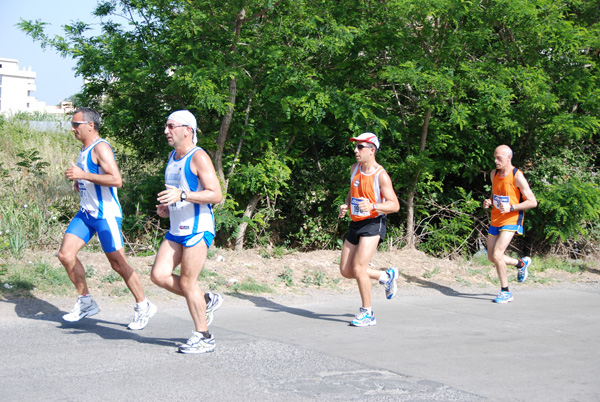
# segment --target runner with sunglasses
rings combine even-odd
[[[148,321],[157,311],[157,307],[146,299],[139,275],[128,263],[124,251],[124,244],[121,230],[122,212],[117,193],[117,188],[122,186],[122,178],[112,149],[108,142],[99,136],[100,116],[95,110],[88,108],[80,108],[74,111],[72,119],[72,131],[76,139],[83,144],[76,163],[66,170],[65,176],[74,183],[74,189],[80,194],[80,209],[68,226],[58,254],[58,258],[66,270],[79,295],[71,312],[62,316],[65,321],[74,322],[99,313],[100,309],[90,294],[86,279],[86,271],[77,255],[96,233],[113,270],[121,276],[136,300],[134,319],[127,327],[132,330],[141,330],[147,325]]]
[[[375,315],[372,310],[371,295],[371,280],[378,280],[380,284],[384,285],[387,299],[393,298],[397,291],[397,281],[398,270],[394,267],[384,271],[380,271],[369,268],[370,261],[380,243],[384,240],[386,232],[386,215],[399,211],[399,203],[389,176],[383,167],[376,162],[376,154],[380,145],[377,135],[371,133],[364,133],[359,136],[349,139],[356,143],[354,151],[357,162],[351,166],[350,189],[348,193],[346,203],[339,207],[339,218],[343,218],[348,211],[352,220],[343,246],[340,264],[340,273],[347,279],[356,279],[362,301],[362,306],[355,318],[351,321],[351,325],[361,327],[376,325]]]

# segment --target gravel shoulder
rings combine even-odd
[[[204,290],[213,290],[234,296],[231,301],[243,303],[246,298],[277,299],[291,304],[333,299],[343,295],[358,295],[355,281],[343,278],[339,273],[339,251],[326,250],[307,252],[292,252],[277,256],[264,250],[253,249],[240,251],[212,249],[200,279],[200,287]],[[433,258],[419,251],[403,249],[376,253],[371,263],[372,268],[384,270],[393,266],[398,268],[400,275],[398,281],[400,292],[406,295],[414,295],[438,292],[448,295],[489,292],[495,293],[499,287],[494,266],[483,258],[476,260],[482,262]],[[509,270],[510,287],[520,292],[538,288],[562,288],[594,286],[600,282],[600,259],[592,259],[582,262],[576,273],[544,266],[544,261],[534,258],[534,264],[526,283],[517,283],[515,269]],[[94,297],[131,303],[131,296],[121,279],[116,277],[103,253],[83,250],[78,256],[88,271],[88,284]],[[139,257],[129,256],[128,261],[140,275],[147,296],[154,300],[181,302],[179,298],[151,283],[150,276],[154,256]],[[74,298],[74,288],[64,288],[59,292],[51,292],[34,289],[29,296],[41,299],[56,297]],[[55,253],[42,252],[28,256],[33,260],[43,260],[46,264],[61,269]],[[2,297],[10,299],[11,294],[5,291]],[[377,298],[378,290],[374,285],[373,295]]]

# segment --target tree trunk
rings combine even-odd
[[[420,166],[418,170],[415,174],[414,179],[407,197],[407,216],[406,239],[406,248],[410,248],[412,249],[416,248],[415,218],[414,217],[414,200],[415,198],[417,185],[419,181],[422,167]],[[431,109],[427,109],[425,113],[419,151],[422,159],[425,148],[431,116]]]
[[[223,156],[225,143],[227,138],[233,115],[237,92],[237,81],[235,75],[229,82],[229,105],[227,113],[223,116],[217,140],[217,149],[215,153],[214,163],[216,172],[222,184],[225,183],[225,179],[223,163]],[[235,29],[235,33],[230,50],[231,53],[235,52],[241,31],[241,29],[245,16],[245,10],[243,9],[237,14]]]
[[[245,234],[248,224],[247,222],[242,222],[238,227],[238,231],[235,242],[235,250],[238,251],[243,249],[244,244]],[[252,216],[256,208],[258,203],[263,196],[259,194],[255,194],[251,199],[248,204],[245,210],[244,215],[245,218],[251,219]]]
[[[249,116],[252,102],[253,98],[253,94],[251,94],[246,108],[245,117],[244,129],[239,140],[235,156],[233,162],[226,180],[222,181],[223,198],[220,204],[224,203],[227,195],[229,180],[235,170],[236,163],[238,162],[241,151],[243,144],[246,131],[249,121]]]

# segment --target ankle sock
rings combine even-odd
[[[525,265],[522,259],[519,259],[517,264],[516,267],[520,269],[521,268]]]
[[[502,286],[501,291],[508,292],[509,292],[509,288],[507,287],[503,287]]]

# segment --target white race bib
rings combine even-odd
[[[352,197],[351,202],[351,215],[360,216],[369,216],[371,212],[361,211],[358,204],[363,200],[362,198],[358,198]]]
[[[508,196],[501,196],[493,194],[493,200],[494,206],[498,209],[500,209],[500,204],[504,204],[505,206],[505,211],[509,212],[508,211],[510,207],[510,197]]]

